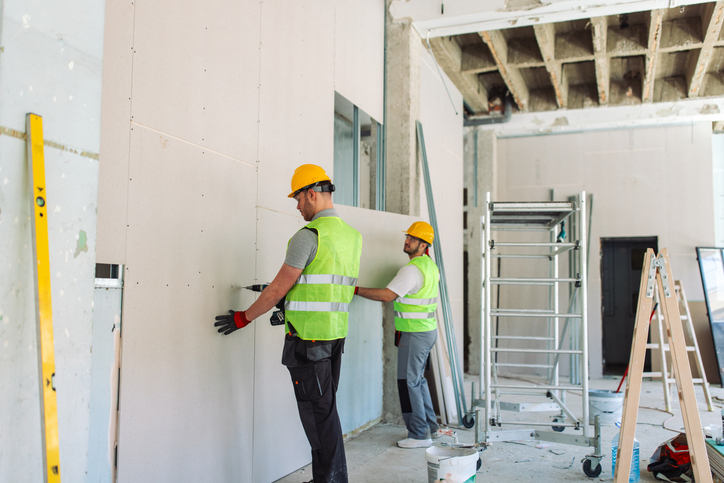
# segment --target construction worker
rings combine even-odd
[[[285,339],[282,358],[291,375],[300,418],[312,450],[313,483],[348,483],[347,469],[342,430],[336,406],[336,393],[340,375],[341,361],[348,324],[348,313],[359,271],[362,241],[361,235],[339,217],[332,203],[332,193],[335,187],[323,169],[315,165],[307,164],[296,168],[291,181],[291,192],[288,196],[297,202],[297,207],[307,224],[290,239],[284,263],[271,284],[262,291],[258,299],[245,311],[219,316],[215,325],[220,333],[227,335],[267,312],[285,296]]]
[[[354,293],[369,299],[384,302],[394,301],[396,335],[395,340],[398,347],[397,381],[402,413],[408,432],[407,438],[397,442],[398,446],[404,448],[417,448],[430,446],[433,438],[438,437],[439,428],[424,373],[427,358],[437,338],[437,325],[435,315],[438,298],[439,269],[427,253],[434,239],[434,229],[426,222],[419,221],[412,224],[407,231],[403,250],[409,256],[410,262],[402,267],[385,289],[357,287]]]

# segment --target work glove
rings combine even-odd
[[[235,331],[248,325],[251,321],[247,319],[245,312],[230,310],[228,315],[221,315],[216,317],[214,326],[218,327],[218,332],[224,335],[228,335]]]

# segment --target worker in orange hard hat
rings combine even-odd
[[[297,208],[308,224],[293,235],[288,244],[284,263],[272,282],[246,311],[238,312],[231,310],[228,315],[218,316],[215,325],[221,333],[227,335],[247,325],[254,319],[267,312],[284,299],[286,333],[281,363],[287,366],[291,376],[301,421],[311,447],[313,482],[348,483],[347,470],[342,429],[336,406],[336,392],[339,382],[342,355],[348,326],[348,314],[359,272],[362,241],[361,235],[339,217],[332,203],[332,193],[336,189],[322,167],[310,164],[297,167],[292,177],[290,197],[297,201]]]
[[[439,295],[438,283],[440,277],[438,267],[428,254],[428,249],[434,241],[434,230],[427,222],[419,221],[412,224],[407,230],[403,248],[410,260],[384,289],[357,287],[354,293],[369,299],[384,302],[394,301],[396,335],[395,340],[398,347],[397,380],[402,413],[408,432],[407,438],[397,442],[398,446],[404,448],[417,448],[430,446],[433,438],[439,437],[439,428],[431,400],[430,393],[424,374],[425,365],[429,354],[437,338],[436,312]]]

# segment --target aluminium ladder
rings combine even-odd
[[[476,443],[530,440],[540,440],[595,448],[583,461],[583,471],[589,478],[600,475],[602,456],[599,417],[594,417],[594,434],[590,435],[588,398],[587,283],[586,194],[582,191],[574,201],[558,202],[491,202],[491,193],[486,193],[486,212],[482,219],[482,239],[483,301],[480,382],[483,394],[472,403],[476,414]],[[505,383],[497,378],[500,367],[546,372],[546,380],[542,383],[531,381]],[[577,355],[579,382],[562,383],[559,369],[560,355]],[[553,420],[530,422],[504,418],[500,411],[533,412],[557,412]],[[563,277],[559,276],[559,257],[567,252],[573,255],[579,272],[575,276]],[[523,272],[525,276],[501,277],[501,260]],[[581,402],[580,410],[572,411],[567,402],[566,393],[579,393]],[[500,303],[501,293],[523,286],[527,292],[505,297],[508,303]],[[498,429],[505,425],[542,427],[551,426],[554,432],[528,428],[507,430]],[[507,328],[518,328],[514,335],[502,335],[498,330],[501,318]],[[565,224],[574,231],[566,241],[560,223],[575,218],[575,222]],[[569,301],[567,310],[561,311],[559,297],[567,293]],[[529,308],[537,302],[547,298],[547,308]],[[583,434],[562,434],[567,427]],[[492,276],[494,261],[497,263],[498,276]],[[539,399],[521,403],[520,399],[528,397]],[[570,348],[563,349],[567,341]]]

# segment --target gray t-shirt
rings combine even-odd
[[[284,263],[298,269],[305,269],[314,259],[317,252],[318,236],[316,231],[309,229],[301,229],[294,234],[289,243]],[[340,217],[334,208],[319,211],[313,218],[312,221],[322,217]]]

